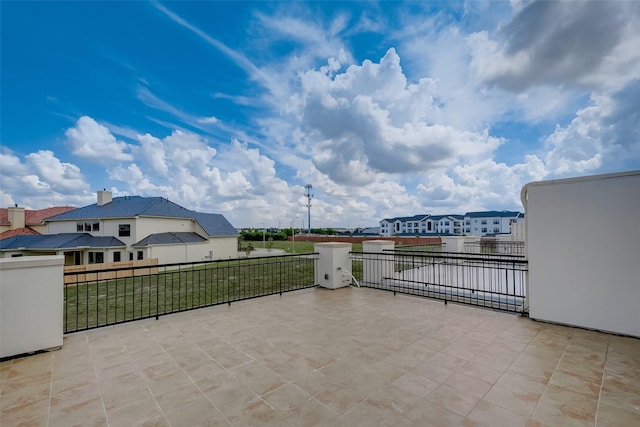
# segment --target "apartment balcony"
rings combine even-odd
[[[67,426],[71,425],[238,426],[404,426],[631,426],[640,420],[640,339],[631,338],[537,322],[517,315],[366,288],[347,287],[334,290],[313,288],[205,308],[65,335],[62,349],[0,363],[0,425]]]

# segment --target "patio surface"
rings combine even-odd
[[[640,339],[624,337],[537,322],[514,315],[369,289],[345,288],[334,291],[316,288],[192,311],[65,336],[63,349],[0,363],[0,425],[69,426],[143,426],[376,426],[623,426],[640,425]]]

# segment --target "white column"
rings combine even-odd
[[[380,285],[383,284],[383,278],[393,277],[394,269],[394,257],[390,254],[386,256],[382,255],[385,251],[393,251],[396,242],[384,240],[363,241],[363,251],[366,255],[363,255],[363,285],[374,284]],[[372,254],[380,254],[379,256]]]
[[[350,252],[352,247],[352,243],[336,242],[327,242],[325,243],[316,243],[313,250],[319,254],[316,272],[316,284],[322,287],[333,289],[350,286],[351,282],[351,265]]]
[[[64,256],[34,256],[0,259],[0,357],[8,357],[62,346],[63,340],[63,270]]]

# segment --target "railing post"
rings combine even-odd
[[[322,287],[334,289],[351,285],[352,272],[351,261],[349,253],[352,247],[352,243],[336,242],[327,242],[325,243],[316,243],[314,251],[318,253],[318,260],[315,273],[316,284]]]
[[[395,244],[393,241],[381,240],[363,241],[363,251],[366,255],[363,255],[363,285],[373,284],[382,285],[384,277],[393,277],[394,269],[394,259],[393,254],[383,255],[385,251],[393,251]],[[368,253],[381,254],[374,257],[366,254]]]

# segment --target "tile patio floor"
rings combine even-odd
[[[65,336],[63,349],[0,363],[1,426],[77,426],[147,426],[377,426],[625,426],[640,425],[640,340],[540,323],[518,316],[369,289],[345,288],[333,291],[317,288],[183,313]]]

